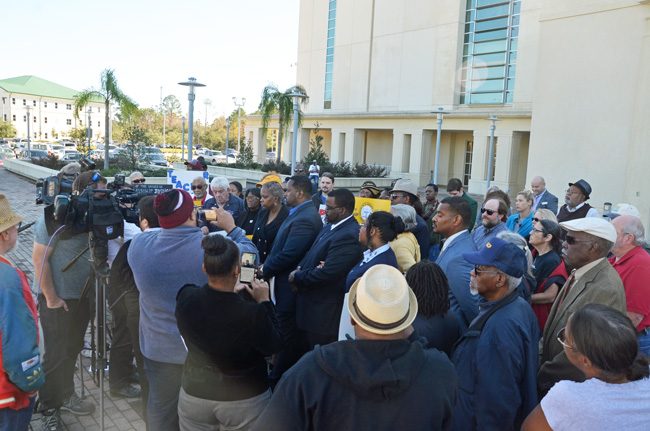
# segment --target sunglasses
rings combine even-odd
[[[487,270],[481,269],[481,267],[477,265],[474,266],[474,271],[476,275],[476,276],[480,276],[480,274],[490,274],[488,273],[498,274],[499,272],[500,271],[491,270]]]
[[[543,231],[545,230],[541,230],[539,229],[534,228],[530,231],[535,232],[542,233],[542,235],[546,236],[546,232]]]
[[[533,219],[534,222],[540,222],[543,220],[535,217]]]
[[[592,240],[579,240],[574,237],[567,234],[565,237],[565,241],[570,245],[573,245],[577,243],[590,243],[594,241]]]
[[[497,211],[484,208],[481,208],[480,212],[482,213],[480,214],[486,213],[490,216],[491,216],[498,212]]]
[[[566,341],[566,327],[563,327],[558,333],[557,337],[557,341],[564,347],[571,350],[577,351],[577,349],[573,346],[569,345]]]
[[[191,185],[191,189],[194,190],[199,189],[199,190],[203,189],[203,185]]]
[[[144,178],[142,179],[136,179],[132,180],[133,185],[134,184],[145,183],[146,180]]]
[[[402,194],[391,194],[390,197],[390,199],[393,199],[402,198],[406,196]]]

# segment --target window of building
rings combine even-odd
[[[72,125],[72,120],[70,119],[66,119],[66,124],[68,125]]]
[[[2,101],[3,105],[6,103],[6,97],[2,97]]]
[[[27,118],[25,114],[23,117],[23,122],[27,122]]]
[[[36,107],[36,100],[33,100],[33,106]]]
[[[333,73],[334,47],[336,20],[336,0],[329,0],[329,5],[327,39],[324,88],[324,109],[331,109]]]
[[[101,108],[99,106],[97,109],[98,112],[101,112]]]
[[[23,106],[26,106],[26,99],[23,99]]]
[[[469,180],[471,175],[472,162],[473,152],[473,141],[469,139],[466,143],[464,162],[464,166],[463,183],[466,188],[469,184]]]
[[[44,134],[44,139],[48,139],[48,134],[46,131]]]
[[[44,103],[44,107],[47,108],[48,104],[47,106],[47,101],[42,102]]]
[[[47,124],[48,122],[48,118],[46,117],[44,117],[44,123]]]
[[[467,0],[466,9],[460,99],[460,104],[500,104],[512,102],[515,78],[515,66],[517,53],[521,0]]]
[[[12,98],[12,104],[15,105],[15,98]]]
[[[37,121],[36,116],[33,116],[33,123],[36,123]]]
[[[66,104],[66,110],[70,110],[72,109],[72,105],[70,104]]]
[[[56,102],[54,103],[55,107],[54,105],[55,109],[58,109],[58,102]]]
[[[5,121],[6,123],[7,119],[7,114],[3,114],[3,121]]]
[[[16,115],[14,115],[16,114],[12,115],[12,121],[14,121],[15,123],[16,119]]]

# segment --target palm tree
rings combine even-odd
[[[283,92],[279,91],[275,85],[269,85],[264,88],[258,109],[262,116],[262,134],[265,135],[271,118],[274,114],[278,114],[278,140],[276,162],[280,162],[282,151],[282,144],[283,138],[286,134],[293,115],[293,99],[291,94],[295,92],[299,92],[305,95],[307,94],[304,88],[300,85],[293,86]],[[299,110],[298,117],[298,123],[301,124],[303,114]],[[303,104],[307,99],[306,97],[302,100]]]
[[[121,113],[128,116],[129,113],[137,109],[137,105],[127,96],[122,91],[118,86],[113,69],[104,69],[101,75],[101,87],[99,90],[89,89],[84,90],[76,96],[74,111],[76,117],[79,118],[79,112],[92,101],[102,100],[105,106],[105,119],[104,123],[105,127],[105,144],[104,169],[108,169],[109,165],[110,123],[111,119],[110,110],[113,103],[118,105]]]

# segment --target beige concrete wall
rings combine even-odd
[[[540,46],[528,164],[528,179],[537,174],[545,175],[549,189],[561,197],[569,181],[585,178],[593,186],[591,204],[599,209],[605,201],[632,203],[640,209],[647,227],[650,220],[650,201],[645,185],[650,183],[648,144],[650,133],[650,86],[650,6],[636,1],[584,1],[566,2],[555,0],[547,2],[548,12],[543,15],[540,25]]]

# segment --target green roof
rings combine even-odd
[[[0,80],[0,87],[6,91],[12,93],[16,93],[33,95],[74,100],[79,91],[66,87],[44,79],[31,75],[27,75]],[[95,101],[101,101],[99,98]]]

